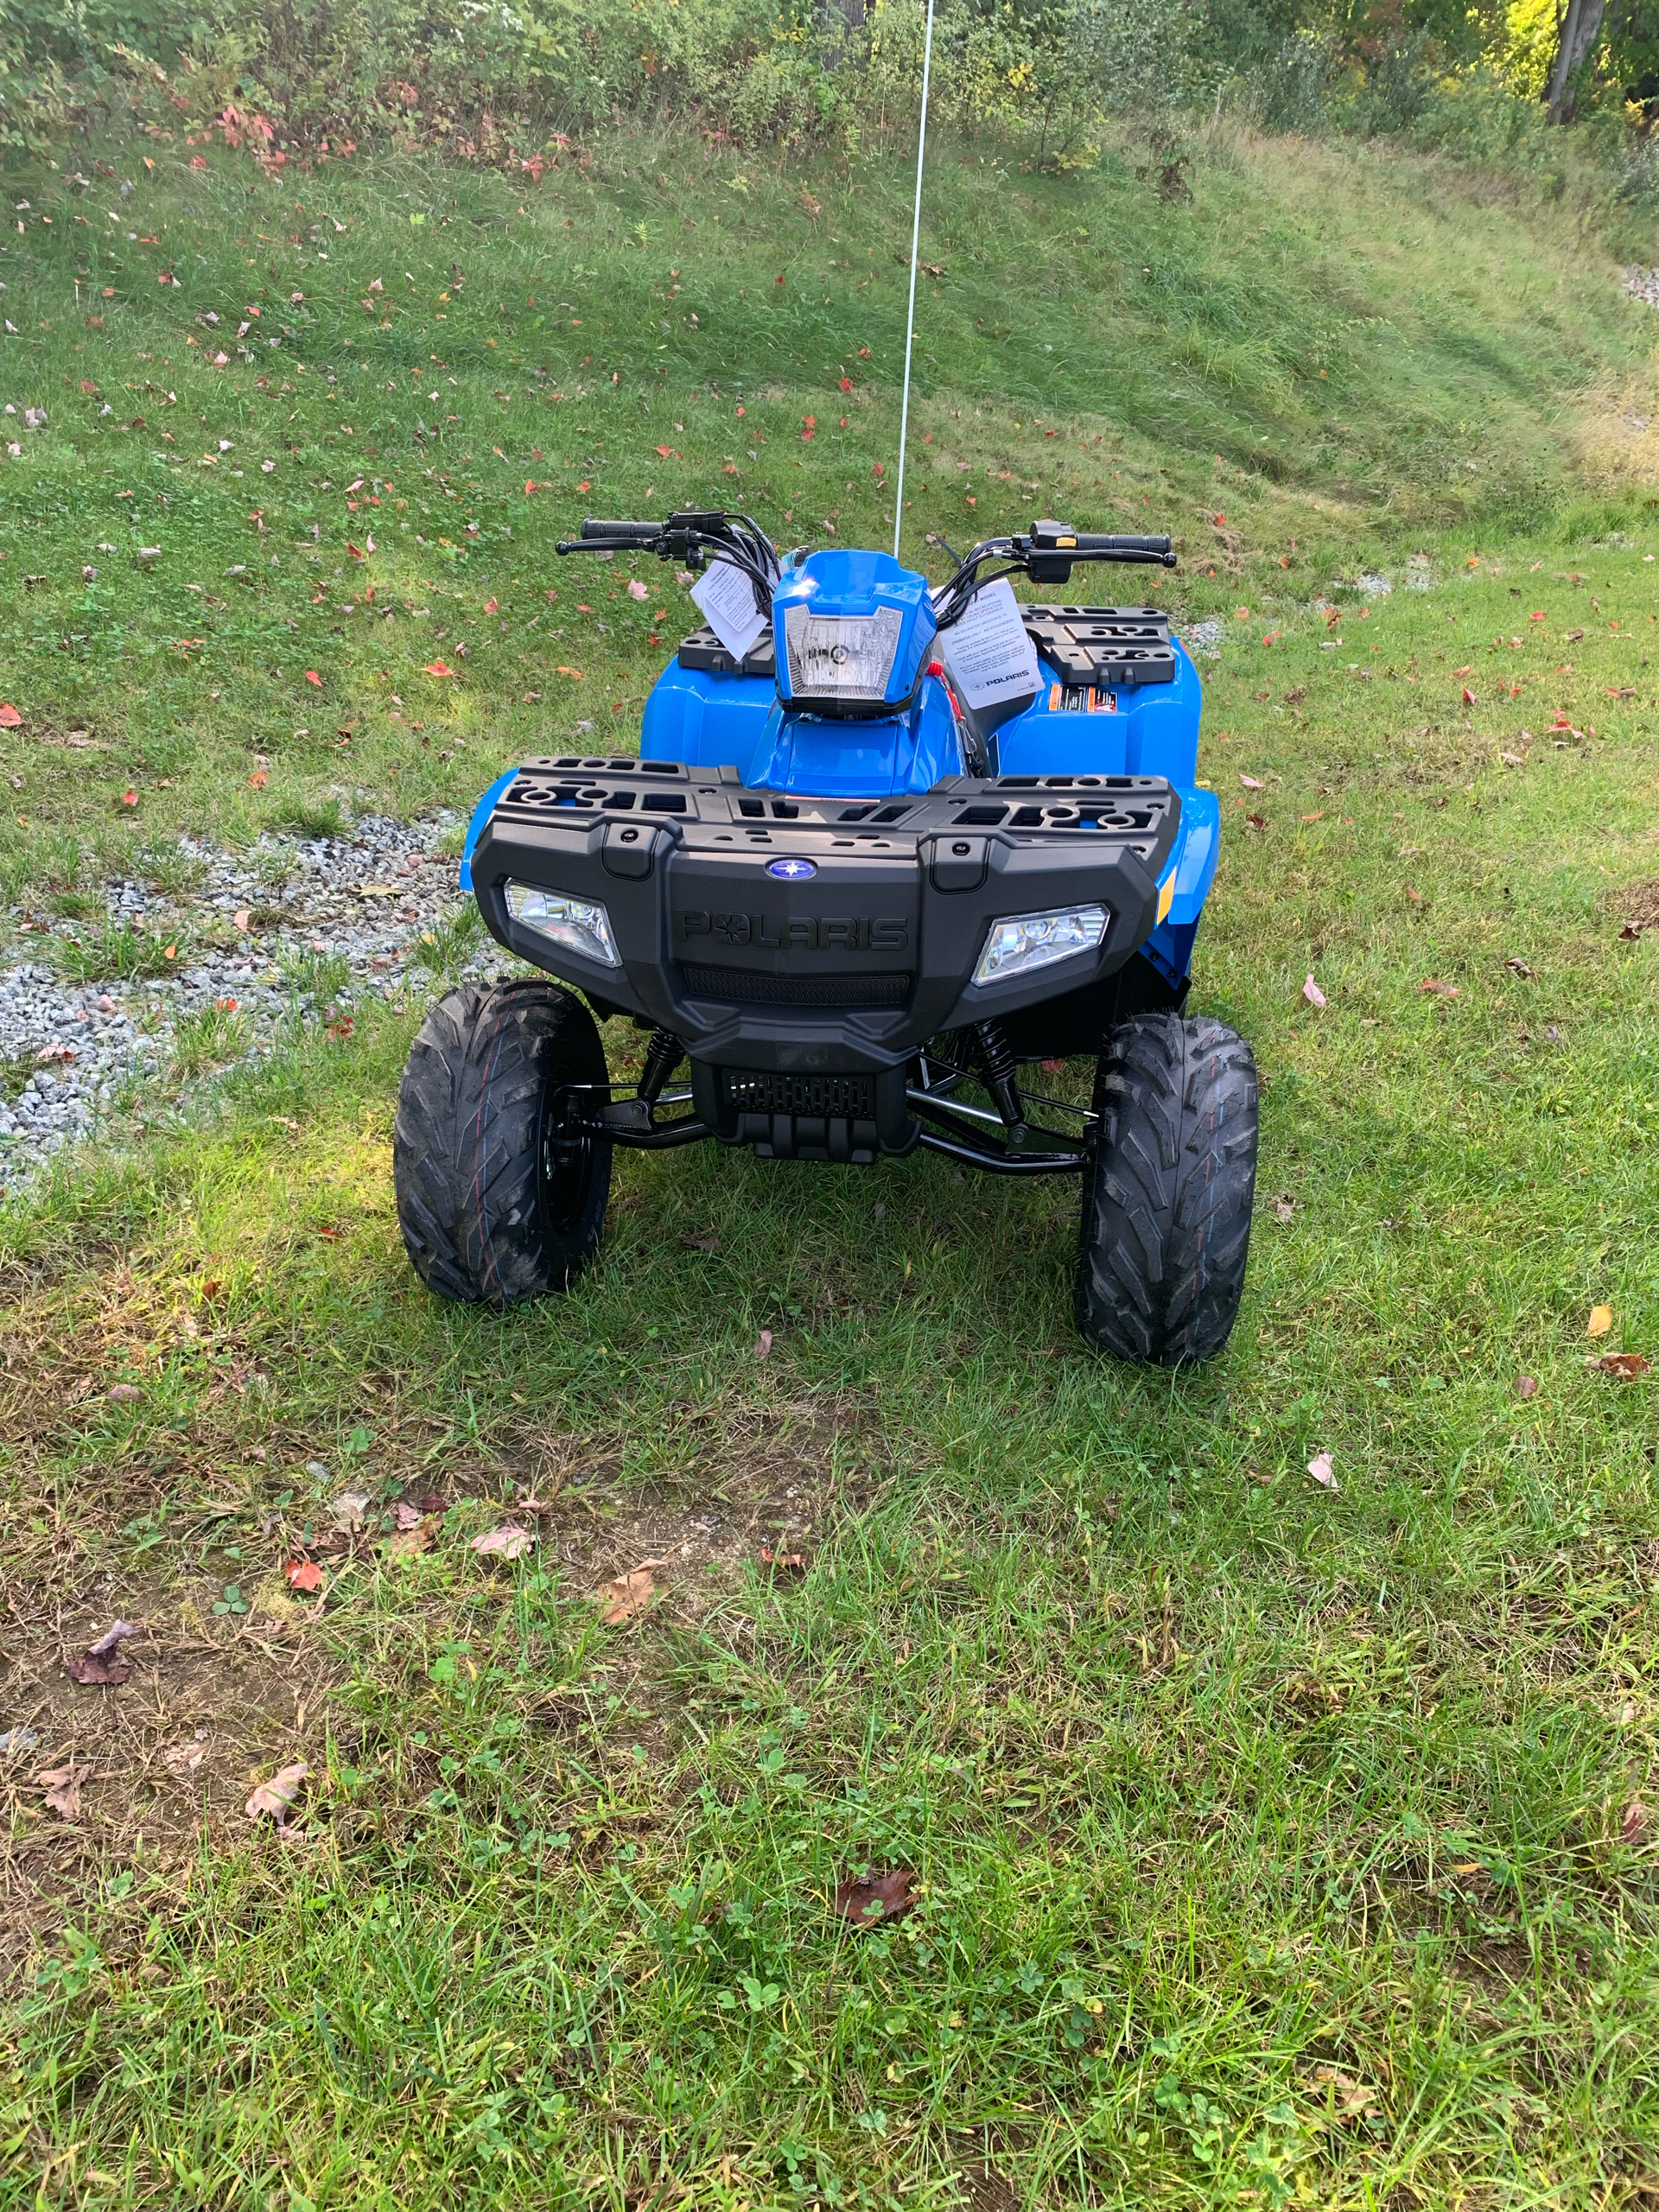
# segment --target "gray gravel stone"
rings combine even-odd
[[[91,1135],[124,1094],[141,1104],[142,1088],[171,1066],[181,1025],[217,1006],[240,1017],[248,1060],[269,1053],[280,1020],[347,1009],[371,994],[393,998],[407,987],[423,934],[450,920],[461,906],[455,861],[434,850],[459,818],[447,812],[414,825],[367,815],[340,836],[308,838],[267,835],[234,855],[190,836],[178,840],[179,856],[200,887],[168,896],[137,880],[112,880],[103,887],[110,926],[188,940],[208,930],[236,932],[233,946],[193,950],[188,968],[149,979],[67,983],[51,955],[73,938],[87,945],[102,941],[97,925],[60,923],[46,940],[16,934],[0,950],[0,1195],[16,1189],[54,1152]],[[499,952],[486,945],[468,966],[488,968]],[[29,918],[14,909],[11,931]]]

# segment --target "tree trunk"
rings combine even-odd
[[[1564,124],[1572,120],[1576,101],[1575,74],[1585,63],[1600,35],[1605,8],[1605,0],[1567,0],[1556,57],[1550,75],[1546,98],[1549,121]]]

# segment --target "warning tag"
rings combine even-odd
[[[944,632],[943,641],[951,678],[968,707],[977,711],[1010,701],[1033,697],[1040,688],[1036,650],[1023,626],[1020,609],[1008,581],[1003,577],[981,588],[961,620]]]
[[[729,562],[715,561],[691,587],[690,595],[726,651],[741,664],[768,625],[768,616],[757,610],[750,579]]]

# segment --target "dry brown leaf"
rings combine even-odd
[[[1335,2105],[1340,2117],[1361,2118],[1377,2104],[1376,2092],[1364,2088],[1343,2070],[1326,2065],[1314,2068],[1312,2081],[1315,2092]]]
[[[279,1829],[286,1826],[309,1770],[304,1761],[298,1761],[283,1767],[267,1782],[257,1786],[247,1799],[245,1809],[247,1817],[256,1820],[267,1815],[274,1819]]]
[[[385,1554],[390,1558],[409,1558],[418,1556],[429,1548],[432,1541],[433,1530],[430,1523],[418,1519],[412,1526],[401,1528],[388,1540]]]
[[[835,1895],[835,1910],[855,1927],[867,1927],[903,1916],[919,1901],[912,1892],[916,1877],[910,1869],[899,1868],[842,1881]]]
[[[772,1349],[773,1335],[770,1328],[763,1328],[759,1333],[753,1347],[753,1357],[758,1362],[764,1362],[769,1358]]]
[[[1603,1337],[1611,1332],[1613,1316],[1611,1306],[1606,1304],[1597,1304],[1592,1307],[1586,1329],[1586,1336],[1593,1339]]]
[[[1281,1224],[1288,1225],[1294,1221],[1295,1211],[1295,1201],[1287,1192],[1276,1195],[1273,1202],[1277,1218]]]
[[[1627,1845],[1637,1845],[1645,1834],[1648,1824],[1646,1807],[1638,1793],[1632,1797],[1624,1811],[1621,1825],[1621,1839]]]
[[[176,1744],[164,1748],[162,1754],[163,1764],[175,1777],[194,1773],[201,1764],[206,1755],[206,1743],[192,1741]]]
[[[1537,1394],[1539,1385],[1536,1377],[1523,1374],[1517,1378],[1514,1385],[1515,1395],[1522,1400],[1530,1399]]]
[[[119,1655],[118,1646],[124,1639],[139,1634],[137,1627],[124,1620],[119,1620],[89,1646],[80,1656],[67,1662],[67,1670],[74,1681],[86,1686],[114,1686],[124,1682],[131,1674],[130,1663]]]
[[[1593,1369],[1621,1381],[1635,1381],[1649,1372],[1650,1363],[1645,1357],[1637,1353],[1623,1352],[1607,1355],[1590,1363]]]
[[[42,1790],[48,1808],[67,1821],[76,1822],[81,1815],[80,1787],[93,1773],[92,1764],[72,1759],[62,1766],[39,1771],[35,1779]]]
[[[1457,998],[1460,994],[1459,987],[1437,978],[1425,978],[1420,983],[1419,991],[1449,1000]]]
[[[512,1523],[504,1523],[471,1540],[470,1548],[478,1554],[498,1555],[510,1560],[516,1560],[532,1548],[537,1540],[533,1533]]]
[[[661,1560],[651,1560],[604,1584],[594,1595],[601,1606],[601,1618],[606,1626],[623,1625],[645,1610],[663,1586],[656,1579],[656,1572],[664,1568],[667,1563]]]

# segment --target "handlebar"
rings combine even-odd
[[[1116,554],[1129,556],[1148,556],[1157,558],[1168,555],[1173,548],[1169,537],[1144,537],[1077,533],[1076,545],[1079,553]]]
[[[581,524],[580,537],[584,541],[602,540],[612,543],[639,547],[653,545],[664,533],[665,525],[660,522],[644,522],[626,520],[609,520],[588,518]]]

